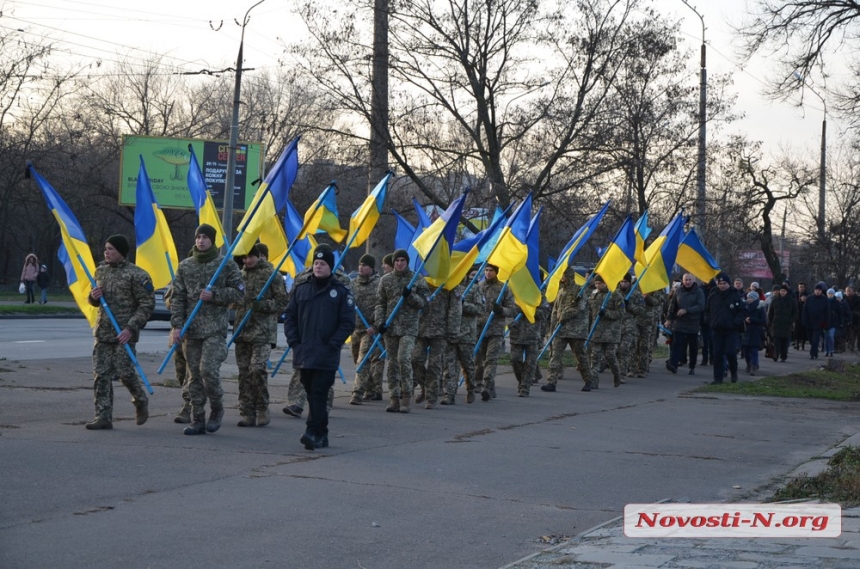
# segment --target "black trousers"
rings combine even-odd
[[[326,370],[300,369],[300,380],[306,392],[309,412],[306,422],[308,433],[318,437],[328,435],[328,415],[326,403],[329,390],[334,385],[336,370]]]
[[[740,334],[736,331],[712,330],[713,354],[713,377],[716,382],[722,382],[726,363],[727,363],[729,374],[737,374],[737,351],[740,346]]]
[[[787,358],[788,350],[790,339],[786,337],[774,338],[775,347],[774,348],[779,359],[785,361]]]
[[[685,354],[690,369],[695,369],[697,361],[698,349],[698,333],[689,333],[673,332],[672,341],[670,345],[670,360],[673,366],[678,366],[680,361],[684,360]]]

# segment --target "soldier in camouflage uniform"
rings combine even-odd
[[[95,419],[84,426],[89,430],[112,429],[113,388],[112,379],[117,376],[131,394],[136,411],[136,425],[143,425],[148,417],[148,398],[131,360],[124,347],[128,345],[133,353],[139,334],[153,311],[155,303],[153,286],[150,276],[143,270],[126,260],[130,245],[125,235],[113,235],[107,239],[104,249],[104,262],[99,265],[95,273],[96,287],[92,289],[88,299],[89,304],[99,307],[96,324],[93,330],[95,341],[93,351]],[[118,336],[104,308],[100,306],[99,298],[104,298],[122,331]]]
[[[182,394],[183,404],[180,410],[174,418],[174,423],[186,424],[191,422],[191,407],[190,396],[188,392],[188,383],[187,364],[181,342],[175,351],[173,357],[176,380],[180,387]],[[169,311],[173,292],[172,283],[165,292],[163,300]],[[168,336],[168,350],[174,345],[174,340],[173,329]]]
[[[467,394],[466,401],[469,405],[474,402],[475,380],[475,367],[474,350],[477,337],[477,317],[483,313],[483,305],[477,285],[473,286],[467,295],[463,296],[463,292],[468,284],[475,276],[477,269],[472,269],[462,285],[455,288],[451,293],[462,305],[461,310],[462,314],[459,332],[456,337],[448,339],[449,356],[447,360],[447,368],[445,372],[445,396],[440,403],[444,405],[453,405],[459,384],[460,371],[462,368]]]
[[[477,285],[484,308],[483,314],[479,318],[477,322],[478,331],[482,331],[488,320],[491,312],[495,315],[480,345],[476,360],[476,381],[480,384],[482,401],[486,402],[495,397],[495,377],[498,357],[502,349],[506,318],[512,318],[516,313],[516,306],[512,293],[497,279],[498,267],[489,264],[485,265],[485,279]],[[497,302],[503,288],[504,292],[501,302]]]
[[[350,285],[356,304],[356,326],[352,338],[352,348],[354,360],[356,364],[362,361],[373,343],[374,337],[367,333],[369,322],[368,318],[373,318],[377,302],[377,295],[380,277],[375,271],[375,258],[367,253],[359,261],[358,270],[359,274]],[[378,344],[370,358],[369,362],[355,376],[352,396],[349,403],[353,405],[360,405],[362,401],[377,400],[382,400],[382,378],[384,362],[381,358],[382,346]],[[365,317],[364,322],[359,313]]]
[[[666,297],[666,292],[661,289],[643,295],[644,305],[646,309],[637,319],[638,334],[634,362],[636,377],[641,378],[646,377],[651,363],[657,325],[661,317]]]
[[[622,324],[622,332],[617,354],[622,379],[621,383],[625,382],[623,377],[633,377],[635,365],[635,351],[638,339],[638,320],[646,311],[643,297],[638,287],[634,290],[627,300],[627,296],[631,288],[631,277],[628,273],[619,283],[617,290],[625,301],[625,309]]]
[[[191,398],[193,421],[183,432],[189,435],[217,432],[223,418],[223,392],[220,379],[220,367],[227,355],[226,336],[228,321],[227,310],[229,305],[240,301],[244,295],[245,286],[238,266],[231,260],[225,263],[211,289],[207,290],[207,286],[224,259],[213,244],[217,234],[215,228],[203,223],[195,232],[195,244],[192,257],[184,260],[178,266],[173,284],[174,290],[171,306],[171,322],[175,342],[182,341],[189,372],[189,394]],[[199,300],[203,300],[202,306],[183,337],[180,332]],[[205,424],[205,404],[208,397],[211,412],[209,422]]]
[[[420,319],[419,330],[412,356],[412,363],[414,382],[421,387],[421,394],[414,399],[417,405],[426,399],[425,409],[435,409],[440,386],[442,382],[446,359],[446,351],[449,341],[458,339],[462,316],[462,307],[459,297],[443,288],[437,290],[435,286],[429,285],[430,297],[436,296],[426,304]],[[452,397],[447,405],[454,402]]]
[[[535,322],[530,323],[521,309],[517,306],[515,318],[508,326],[510,334],[510,352],[512,368],[518,383],[518,397],[528,397],[533,380],[537,361],[537,355],[540,349],[540,320],[545,312],[549,311],[549,306],[542,297],[542,304],[536,309]]]
[[[558,381],[563,377],[563,357],[565,349],[569,345],[577,364],[577,368],[584,383],[582,391],[591,391],[591,370],[585,347],[585,343],[589,330],[589,319],[586,300],[580,286],[575,281],[575,270],[570,266],[563,274],[559,291],[553,306],[551,321],[552,332],[561,323],[561,328],[552,343],[548,383],[540,387],[542,391],[555,392]]]
[[[241,427],[264,426],[269,424],[270,420],[268,409],[269,405],[268,378],[267,366],[273,345],[277,344],[277,317],[285,310],[288,299],[283,279],[279,274],[274,277],[271,284],[260,300],[255,300],[275,270],[269,261],[262,260],[256,245],[248,251],[243,260],[244,267],[242,274],[245,284],[245,298],[236,305],[235,323],[242,322],[250,308],[251,316],[245,324],[235,342],[235,352],[239,373],[239,410],[241,418],[237,425]]]
[[[414,274],[408,267],[409,259],[408,253],[401,248],[391,254],[395,269],[381,278],[378,290],[378,301],[374,316],[373,333],[383,333],[388,362],[387,372],[390,402],[385,411],[406,413],[410,411],[413,382],[412,356],[419,323],[419,312],[426,304],[429,293],[426,281],[420,275],[415,281],[412,289],[408,288]],[[402,296],[403,301],[399,310],[387,327],[387,321]]]
[[[594,276],[595,290],[587,301],[590,321],[589,327],[595,330],[588,345],[588,353],[592,368],[591,389],[597,389],[599,385],[599,373],[601,362],[605,361],[612,373],[615,387],[621,386],[622,381],[617,356],[617,349],[620,341],[622,321],[625,309],[623,298],[617,291],[610,292],[601,275]]]

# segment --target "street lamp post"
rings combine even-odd
[[[241,26],[240,44],[237,58],[235,83],[229,146],[222,216],[222,224],[224,232],[225,243],[232,241],[233,201],[234,201],[236,160],[238,141],[240,94],[243,58],[243,47],[245,27],[249,21],[249,13],[257,6],[261,4],[266,0],[259,0],[256,4],[252,5],[244,15]]]
[[[707,91],[706,49],[705,36],[706,27],[703,16],[686,0],[681,1],[688,7],[700,18],[702,26],[702,36],[700,70],[699,124],[698,149],[697,182],[697,223],[700,234],[704,236],[706,229],[706,113]]]

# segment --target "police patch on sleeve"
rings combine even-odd
[[[330,291],[330,295],[332,298],[336,298],[337,296],[337,291],[333,289]]]
[[[348,304],[351,308],[354,304],[354,300],[352,296],[348,296],[347,301]]]
[[[245,291],[245,287],[244,283],[240,283],[237,288],[239,290],[244,293]]]

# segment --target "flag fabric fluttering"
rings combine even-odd
[[[340,227],[337,208],[335,191],[336,185],[333,183],[326,187],[317,199],[306,212],[304,217],[304,221],[307,225],[306,234],[327,233],[336,242],[341,243],[346,235],[346,231]]]
[[[281,265],[281,272],[285,273],[294,278],[306,267],[311,256],[310,254],[316,245],[314,238],[310,235],[306,235],[304,238],[297,240],[290,253],[290,257]],[[285,232],[289,243],[296,239],[300,232],[303,224],[303,219],[290,200],[288,199],[286,203],[285,224]]]
[[[611,292],[615,289],[619,281],[628,273],[634,261],[636,242],[633,226],[632,217],[628,215],[612,241],[606,248],[593,271],[602,277]]]
[[[406,250],[409,256],[409,269],[415,271],[420,265],[420,257],[414,247],[414,241],[424,228],[419,229],[414,226],[397,212],[392,209],[397,221],[393,250],[402,249]]]
[[[677,255],[676,262],[679,265],[702,281],[707,282],[714,278],[719,273],[720,269],[719,265],[703,245],[694,228],[691,228],[681,242]]]
[[[497,209],[496,214],[488,227],[471,237],[460,241],[454,244],[451,263],[452,268],[445,286],[445,290],[452,290],[461,283],[474,265],[483,262],[494,246],[504,227],[506,219],[505,214],[501,209]]]
[[[494,247],[487,260],[488,264],[498,267],[498,277],[500,281],[507,281],[511,275],[526,263],[528,256],[528,233],[530,224],[532,201],[532,194],[529,194],[524,201],[520,204],[506,223]]]
[[[609,207],[611,199],[603,205],[599,211],[583,224],[574,234],[571,239],[565,246],[555,266],[551,269],[551,273],[545,282],[546,295],[548,302],[554,302],[557,296],[561,279],[567,269],[576,255],[586,243],[596,229]]]
[[[427,275],[426,280],[437,288],[447,283],[451,268],[451,255],[465,199],[468,194],[468,190],[450,204],[447,210],[417,237],[414,242],[414,247],[423,260],[423,268]]]
[[[207,188],[202,175],[202,171],[197,160],[193,147],[189,144],[189,151],[191,156],[187,178],[187,184],[190,196],[198,215],[198,224],[208,224],[215,228],[217,232],[216,240],[214,245],[219,248],[225,244],[224,233],[220,218],[211,196]]]
[[[639,289],[644,293],[652,292],[667,287],[670,283],[670,278],[681,241],[684,235],[683,228],[685,221],[683,214],[679,214],[667,225],[645,252],[646,263],[645,267],[637,263],[636,271]]]
[[[637,263],[644,264],[646,263],[645,254],[645,245],[646,241],[651,234],[652,228],[648,226],[649,218],[648,209],[643,214],[637,221],[634,227],[634,230],[636,238],[636,248],[635,259]]]
[[[79,308],[86,318],[91,327],[96,326],[97,308],[89,304],[88,297],[92,289],[92,284],[87,275],[88,270],[90,275],[94,275],[96,266],[86,237],[81,226],[72,212],[53,187],[37,172],[33,166],[28,164],[28,168],[31,175],[40,187],[48,207],[60,226],[62,242],[58,251],[58,258],[64,266],[67,278],[67,284]]]
[[[141,154],[136,190],[136,203],[134,216],[136,249],[135,263],[150,275],[155,288],[167,287],[172,281],[179,259],[171,232],[164,215],[154,195],[142,155]]]
[[[508,284],[516,302],[529,322],[534,324],[536,308],[541,304],[542,296],[539,288],[540,280],[538,257],[539,257],[539,221],[542,209],[539,210],[530,223],[527,236],[527,261],[509,277]]]
[[[365,243],[380,218],[386,198],[388,187],[393,174],[388,172],[369,195],[364,202],[352,215],[350,219],[349,230],[350,241],[347,245],[346,249],[358,247]]]

